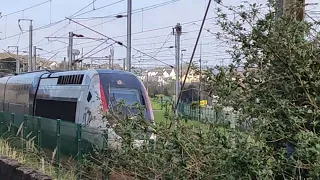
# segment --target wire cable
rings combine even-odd
[[[108,47],[103,48],[96,52],[85,58],[89,58],[98,53],[110,47],[116,43],[113,43],[107,46]]]
[[[147,10],[149,10],[157,8],[170,4],[180,1],[182,0],[171,0],[169,1],[168,1],[161,3],[148,6],[142,8],[138,8],[133,10],[132,13],[133,14],[146,11]],[[118,13],[106,16],[94,17],[89,17],[71,18],[74,19],[79,19],[88,20],[101,19],[113,17],[120,14],[124,14],[128,12],[121,12],[119,13]]]
[[[123,0],[118,0],[120,1],[116,1],[116,2],[105,5],[98,8],[95,8],[93,11],[94,11],[108,7],[119,3],[125,1]],[[77,15],[77,17],[88,13],[92,12],[92,10],[91,11],[87,11],[83,13]]]
[[[154,56],[155,58],[162,49],[166,43],[167,43],[171,36],[171,33],[169,33],[166,39],[160,48],[155,52]]]
[[[211,4],[212,0],[209,0],[206,10],[206,11],[203,18],[199,32],[197,38],[192,54],[190,59],[188,67],[186,73],[186,77],[189,73],[190,69],[193,59],[194,56],[197,48],[198,44],[203,28],[204,24],[206,20],[207,15]],[[177,110],[178,105],[182,94],[181,92],[183,91],[186,81],[187,78],[184,78],[183,84],[182,84],[179,95],[177,99],[177,101],[175,105],[175,108],[173,109]]]
[[[17,13],[26,11],[27,10],[40,6],[47,3],[51,1],[52,0],[47,0],[47,1],[34,5],[24,9],[13,12],[6,14],[2,15],[3,17],[12,15]]]
[[[81,57],[82,59],[84,57],[95,50],[99,47],[105,43],[107,42],[103,42],[91,50]]]
[[[64,21],[66,21],[66,19],[61,19],[63,20],[59,20],[53,23],[48,24],[34,29],[33,31],[35,31],[45,29],[51,27]],[[20,35],[20,33],[19,33],[17,34],[16,34],[0,39],[0,41],[3,40],[4,40],[15,37]],[[92,9],[94,10],[91,10],[81,14],[81,15],[89,13],[96,10],[96,9]],[[24,31],[23,34],[28,32],[30,31]],[[108,5],[103,6],[106,7],[108,7]],[[72,16],[75,17],[80,16],[78,15],[76,16]],[[45,2],[47,2],[51,1],[49,0],[47,1]],[[97,8],[97,9],[101,9],[102,8]]]
[[[126,48],[128,47],[121,42],[107,36],[93,29],[78,22],[69,18],[66,18],[74,22],[75,23],[79,24],[81,26],[85,27],[90,30],[104,37],[108,38],[108,40],[112,40],[113,41],[117,44]],[[164,62],[149,55],[137,49],[132,47],[132,49],[133,49],[151,58],[164,64],[166,64],[171,67],[173,67],[173,66]]]

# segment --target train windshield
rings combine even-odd
[[[131,106],[137,104],[141,104],[141,100],[140,96],[141,96],[137,89],[121,88],[111,88],[110,86],[110,103],[115,104],[117,104],[123,102],[128,106]]]
[[[144,86],[140,80],[135,76],[131,74],[123,73],[100,73],[99,76],[101,85],[104,92],[105,98],[109,108],[112,108],[122,100],[123,100],[127,103],[125,105],[129,106],[133,105],[137,103],[145,107],[146,107],[146,119],[153,119],[153,114],[151,105],[149,99],[148,95]]]

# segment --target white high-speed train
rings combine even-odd
[[[93,70],[54,72],[47,70],[19,74],[0,78],[0,111],[21,114],[25,114],[53,119],[59,119],[77,124],[81,124],[86,127],[90,127],[102,131],[108,128],[108,139],[109,147],[116,148],[121,138],[114,132],[109,122],[103,120],[103,113],[113,108],[112,103],[114,101],[124,100],[128,106],[137,103],[146,106],[145,119],[154,124],[154,118],[152,109],[148,95],[143,84],[133,73],[117,70],[91,69]],[[89,134],[82,136],[92,143],[102,146],[101,136]],[[55,130],[55,127],[49,127],[45,130]],[[74,132],[64,132],[71,136],[73,136]],[[154,139],[154,136],[151,132],[149,135],[150,139]],[[137,140],[138,144],[141,140]]]

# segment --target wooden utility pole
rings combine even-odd
[[[291,16],[297,20],[297,21],[301,21],[304,19],[305,15],[305,0],[277,0],[277,7],[279,14],[278,12],[278,16]]]

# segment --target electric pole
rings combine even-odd
[[[69,32],[69,41],[68,56],[69,59],[68,64],[68,70],[70,71],[72,70],[73,54],[72,52],[73,48],[73,32]]]
[[[20,67],[19,52],[19,46],[8,46],[8,50],[10,47],[15,47],[16,49],[16,73],[20,73]]]
[[[128,5],[127,10],[127,56],[126,60],[127,60],[126,66],[127,66],[126,70],[130,72],[131,72],[131,28],[132,18],[131,20],[132,12],[132,0],[128,0],[127,3],[127,7]]]
[[[125,72],[126,68],[126,58],[124,58],[123,61],[123,69]]]
[[[114,49],[112,45],[110,48],[110,52],[111,66],[112,71],[114,68]]]
[[[16,46],[16,57],[17,55],[16,64],[16,73],[20,73],[20,66],[19,53],[19,46]]]
[[[63,68],[65,72],[67,70],[67,66],[66,57],[64,57],[63,64]]]
[[[297,21],[301,21],[304,19],[305,15],[305,0],[278,0],[276,1],[277,9],[277,17],[279,18],[283,16],[294,16],[294,17]]]
[[[33,46],[33,52],[34,50],[33,55],[32,67],[33,71],[37,70],[36,65],[37,58],[36,51],[37,50],[36,46]]]
[[[32,65],[32,54],[33,38],[33,29],[32,20],[30,20],[29,33],[29,53],[28,68],[28,72],[31,72],[33,70]]]
[[[80,69],[81,68],[80,70],[84,69],[83,68],[83,59],[81,61]],[[84,48],[82,48],[81,54],[82,59],[83,58],[83,53]]]
[[[111,55],[105,57],[109,59],[109,69],[112,69],[111,64]]]
[[[180,80],[179,75],[180,75],[179,71],[180,63],[179,64],[180,58],[180,37],[182,33],[182,28],[180,24],[181,23],[177,23],[176,27],[175,28],[175,44],[176,50],[175,54],[176,58],[175,68],[176,70],[176,77],[175,94],[175,99],[176,105],[178,102],[179,94]],[[178,116],[178,108],[176,108],[175,111],[176,116]]]
[[[182,82],[183,72],[183,52],[187,51],[185,50],[187,49],[182,49],[181,52],[181,64],[180,62],[181,66],[180,71],[181,71],[180,76]]]
[[[202,61],[201,63],[202,59],[202,43],[201,41],[200,48],[200,52],[199,67],[200,71],[199,76],[199,104],[200,106],[201,98],[201,90],[202,92],[201,88],[202,82],[201,84],[202,80],[201,82],[202,74]],[[198,117],[199,115],[198,119],[200,122],[201,116],[201,112],[200,114],[201,109],[199,105],[199,110]]]

